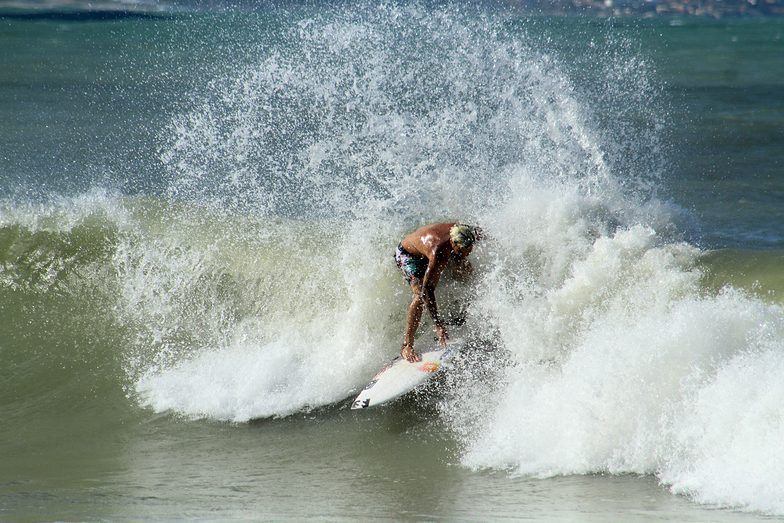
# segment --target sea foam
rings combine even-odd
[[[173,117],[161,159],[169,173],[168,197],[194,203],[182,221],[205,216],[204,206],[222,208],[227,214],[200,237],[201,227],[129,239],[120,250],[119,301],[140,342],[126,366],[141,404],[185,416],[236,421],[291,413],[341,401],[357,391],[399,349],[410,292],[396,272],[390,255],[400,238],[424,223],[459,219],[480,225],[486,234],[473,253],[474,278],[458,296],[467,303],[471,333],[497,357],[488,378],[456,383],[440,403],[442,416],[460,446],[463,466],[537,476],[598,473],[655,474],[675,491],[701,502],[783,514],[784,480],[775,465],[781,462],[782,309],[740,289],[706,289],[700,249],[688,242],[693,233],[688,214],[656,197],[669,168],[662,143],[667,108],[644,50],[602,25],[585,45],[567,45],[562,38],[528,34],[524,25],[470,10],[369,6],[284,20],[278,39],[255,47],[235,74],[206,82],[192,111]],[[430,336],[427,320],[419,335]]]

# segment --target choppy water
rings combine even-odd
[[[500,519],[734,521],[784,515],[784,326],[781,216],[784,52],[782,20],[611,20],[529,18],[496,8],[368,6],[292,7],[254,12],[196,12],[111,20],[1,19],[0,174],[0,518],[12,521],[215,521],[302,520],[496,521]],[[410,294],[390,257],[400,238],[421,224],[456,219],[480,225],[488,236],[471,255],[476,269],[471,281],[439,286],[441,308],[468,311],[455,368],[431,388],[385,409],[350,412],[350,400],[400,346]],[[417,345],[427,345],[432,325],[425,321]]]

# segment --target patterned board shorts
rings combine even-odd
[[[407,282],[407,283],[411,284],[412,279],[415,278],[420,280],[423,279],[428,265],[428,260],[426,257],[416,256],[409,253],[399,244],[395,252],[394,257],[398,266]]]

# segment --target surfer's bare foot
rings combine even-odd
[[[404,345],[404,346],[401,352],[401,356],[405,359],[410,362],[417,362],[421,361],[421,356],[414,350],[412,346],[408,345]]]

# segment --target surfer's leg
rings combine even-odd
[[[420,280],[416,278],[412,278],[411,287],[414,294],[407,316],[407,323],[404,340],[403,348],[401,354],[405,359],[412,362],[421,361],[421,357],[415,352],[413,345],[415,335],[423,313],[424,305],[421,296],[422,289]]]

